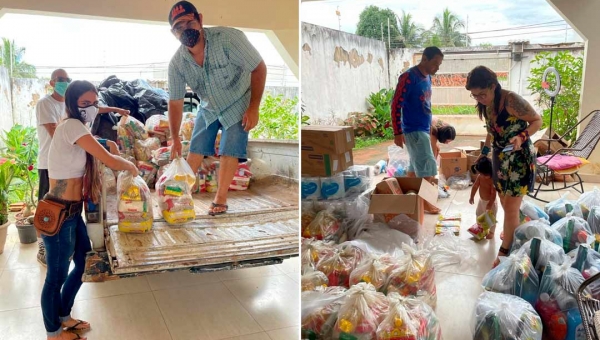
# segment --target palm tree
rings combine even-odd
[[[10,78],[36,78],[36,70],[35,66],[25,63],[23,59],[25,52],[25,48],[19,47],[16,46],[15,42],[5,38],[2,38],[2,44],[0,47],[0,66],[4,66],[8,70]]]
[[[433,22],[432,31],[440,38],[441,42],[444,47],[457,47],[466,46],[468,38],[465,34],[460,32],[460,30],[465,28],[464,22],[456,15],[446,8],[441,15],[436,16]]]
[[[421,39],[421,33],[423,32],[423,28],[417,25],[412,18],[412,14],[403,12],[401,17],[396,15],[398,29],[400,34],[398,40],[401,40],[403,47],[415,47],[420,45]]]

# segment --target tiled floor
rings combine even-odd
[[[438,299],[436,313],[440,321],[443,335],[445,340],[460,340],[472,338],[471,327],[473,316],[473,310],[478,297],[482,291],[481,284],[482,278],[491,268],[501,242],[499,237],[501,229],[496,231],[496,236],[494,240],[473,241],[467,230],[475,221],[475,206],[469,205],[470,189],[459,191],[451,190],[451,197],[438,200],[438,206],[445,212],[462,212],[460,239],[468,240],[466,243],[472,251],[475,263],[467,267],[456,265],[442,268],[436,272],[437,295]],[[424,233],[433,233],[433,229],[437,216],[426,215],[424,226]],[[547,200],[558,199],[564,192],[544,193],[541,197]],[[586,183],[584,187],[586,192],[591,190],[599,184]],[[503,221],[503,211],[499,205],[498,221]],[[545,204],[527,197],[526,199],[542,207]],[[567,198],[576,199],[579,194],[573,191]]]
[[[293,258],[278,265],[215,273],[193,274],[185,271],[126,279],[102,283],[85,283],[79,293],[74,306],[73,316],[89,321],[94,329],[85,335],[91,340],[125,339],[132,340],[215,340],[219,339],[236,340],[290,340],[299,338],[299,258]],[[0,340],[19,340],[46,339],[40,306],[40,296],[45,276],[45,269],[36,262],[37,244],[23,245],[19,243],[16,227],[11,226],[4,253],[0,255]]]

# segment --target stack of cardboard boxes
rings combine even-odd
[[[353,165],[353,157],[352,150],[355,146],[355,142],[353,128],[349,126],[324,126],[313,125],[302,127],[301,134],[301,154],[302,176],[326,177],[336,175],[346,170]]]

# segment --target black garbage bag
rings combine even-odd
[[[117,117],[114,113],[111,112],[106,114],[97,115],[92,125],[91,130],[92,135],[109,140],[117,142],[117,133],[116,126],[121,117]]]
[[[102,101],[106,106],[110,106],[125,109],[130,111],[130,115],[145,124],[146,117],[139,113],[139,106],[137,100],[127,92],[125,83],[120,82],[112,84],[109,88],[100,91],[100,97]]]
[[[115,76],[117,75],[112,75],[102,81],[98,87],[99,89],[103,89],[108,88],[114,84],[123,82],[118,78]]]
[[[137,79],[126,83],[125,86],[126,91],[136,100],[139,106],[139,113],[146,117],[142,122],[154,115],[158,114],[162,114],[168,110],[168,105],[169,97],[166,91],[150,86],[145,80]]]

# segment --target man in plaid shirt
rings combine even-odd
[[[187,160],[195,174],[199,169],[205,157],[215,155],[215,141],[219,130],[221,130],[221,139],[219,147],[220,165],[218,177],[218,191],[208,213],[214,215],[225,213],[227,209],[227,193],[239,163],[247,160],[247,152],[248,132],[258,124],[259,116],[259,108],[265,85],[267,71],[266,66],[260,55],[240,30],[224,27],[202,28],[202,16],[190,2],[180,1],[173,6],[169,14],[169,21],[172,33],[182,44],[170,61],[168,72],[170,98],[169,105],[169,117],[171,133],[173,138],[172,157],[180,156],[182,146],[179,134],[182,119],[184,98],[187,84],[198,95],[201,101],[190,147],[190,153]]]

